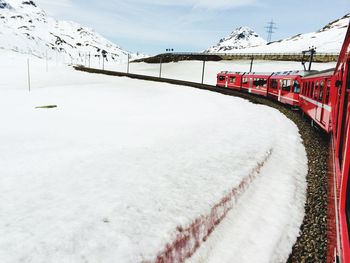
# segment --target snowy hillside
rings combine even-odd
[[[298,53],[304,50],[308,50],[310,46],[315,46],[318,52],[336,53],[340,51],[345,35],[349,22],[350,14],[348,14],[343,17],[328,24],[321,29],[316,32],[295,35],[286,39],[268,43],[262,43],[261,45],[253,47],[252,44],[249,48],[239,49],[230,48],[230,43],[226,46],[224,41],[219,49],[212,48],[207,51],[211,53],[217,52],[228,53],[292,53],[296,52]]]
[[[218,44],[205,51],[210,53],[214,52],[228,52],[233,50],[242,49],[250,47],[258,46],[266,44],[266,40],[262,38],[256,33],[251,29],[248,27],[240,27],[235,30],[227,37],[220,40]]]
[[[46,57],[47,53],[49,57],[62,56],[69,62],[73,61],[77,62],[83,60],[88,54],[95,59],[102,57],[102,52],[106,52],[106,56],[107,60],[117,61],[126,60],[128,53],[119,47],[92,30],[73,22],[63,21],[58,21],[46,15],[45,11],[41,9],[32,1],[6,0],[0,0],[0,48],[17,51],[21,53],[30,54],[40,57]]]

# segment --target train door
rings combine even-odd
[[[283,86],[283,82],[282,78],[279,82],[278,93],[278,101],[281,101],[282,91]]]
[[[317,101],[316,114],[316,120],[320,122],[320,123],[324,123],[323,117],[324,113],[324,105],[323,101],[324,87],[325,86],[324,83],[325,83],[324,80],[319,81],[321,82],[317,82],[317,88],[318,92],[317,92],[315,100]]]
[[[225,79],[225,87],[228,88],[228,76],[226,76]]]
[[[252,92],[253,84],[253,78],[249,78],[249,83],[248,92],[251,93]]]

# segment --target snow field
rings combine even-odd
[[[233,210],[203,246],[208,246],[208,252],[199,251],[199,261],[230,262],[249,262],[259,255],[266,262],[277,262],[287,256],[298,233],[297,229],[302,222],[306,183],[307,159],[296,126],[277,111],[264,106],[252,104],[244,100],[204,91],[158,83],[80,73],[68,68],[50,65],[49,72],[45,73],[45,63],[32,58],[32,92],[27,92],[25,72],[26,64],[19,66],[19,61],[26,61],[22,56],[2,52],[0,90],[0,115],[2,124],[0,138],[0,262],[133,262],[154,261],[167,244],[177,239],[178,227],[187,228],[198,218],[209,215],[212,208],[241,183],[272,148],[272,155],[253,183],[233,206]],[[57,109],[35,109],[35,106],[57,104]],[[266,229],[256,237],[253,229]],[[225,237],[222,232],[231,231],[234,235]],[[178,67],[172,73],[182,74]],[[229,243],[218,242],[229,237]],[[232,249],[241,253],[228,254]],[[220,249],[228,256],[223,258]],[[188,62],[185,67],[192,68]]]
[[[188,81],[198,82],[201,83],[202,75],[203,61],[182,61],[180,62],[175,62],[162,64],[162,77],[165,78],[178,79]],[[206,62],[204,84],[216,85],[216,76],[218,72],[223,71],[244,72],[248,72],[250,69],[250,61],[230,61]],[[272,72],[296,70],[304,70],[300,62],[280,61],[258,61],[254,61],[253,68],[253,72]],[[130,73],[140,74],[154,76],[158,77],[160,65],[158,64],[136,63],[130,63]],[[328,69],[334,67],[336,63],[330,62],[332,63],[313,63],[312,69],[319,70]],[[106,69],[111,70],[125,72],[127,67],[125,64],[106,64]]]

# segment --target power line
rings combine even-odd
[[[266,24],[268,25],[264,28],[266,28],[266,33],[268,34],[267,37],[267,42],[271,42],[272,38],[272,34],[276,32],[273,30],[277,29],[276,24],[277,23],[273,22],[272,18],[271,21]]]

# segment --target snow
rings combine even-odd
[[[236,45],[229,42],[218,43],[216,48],[208,49],[208,52],[213,53],[221,52],[219,53],[299,53],[310,48],[312,46],[316,47],[317,52],[328,53],[339,53],[343,43],[349,22],[350,13],[341,18],[330,23],[320,30],[320,31],[301,34],[277,41],[266,44],[264,43],[254,46],[248,46],[240,49],[232,48]]]
[[[12,50],[26,54],[32,54],[38,57],[44,58],[48,57],[52,59],[59,59],[68,63],[81,63],[92,58],[102,59],[102,51],[105,50],[107,60],[117,62],[122,62],[127,61],[129,54],[131,58],[143,57],[136,54],[132,54],[122,49],[99,34],[92,29],[83,26],[71,21],[60,21],[48,16],[45,12],[32,1],[28,1],[6,0],[1,2],[0,9],[0,47],[8,50]]]
[[[43,60],[30,58],[32,91],[28,92],[26,74],[26,56],[0,50],[0,69],[3,74],[0,81],[0,110],[2,126],[0,136],[0,262],[12,263],[23,262],[47,263],[62,262],[134,262],[153,261],[164,248],[176,238],[179,226],[185,228],[198,218],[210,214],[212,207],[241,183],[265,159],[264,165],[245,193],[231,201],[233,209],[189,262],[280,262],[287,258],[296,239],[304,213],[307,165],[306,154],[296,125],[276,110],[240,99],[200,90],[167,84],[81,73],[53,61],[49,62],[48,73]],[[173,65],[172,74],[182,76],[183,70],[197,67],[196,61]],[[58,105],[53,109],[35,109],[43,105]],[[225,64],[217,63],[207,68],[213,71]],[[277,65],[270,65],[269,71]],[[142,64],[144,72],[147,65]]]
[[[178,79],[195,82],[201,82],[202,77],[203,61],[182,61],[180,62],[174,62],[162,64],[162,77],[174,79]],[[243,72],[249,72],[251,62],[246,60],[234,60],[230,61],[206,62],[205,69],[204,84],[216,85],[216,77],[217,73],[222,71]],[[253,72],[277,72],[295,70],[303,70],[303,67],[300,62],[280,61],[272,61],[254,60],[253,67]],[[160,64],[134,63],[130,63],[130,73],[131,73],[155,76],[159,76]],[[329,63],[312,63],[312,70],[323,70],[336,67],[336,62],[331,62]],[[126,72],[127,66],[124,64],[115,64],[110,63],[105,65],[105,69],[123,72]],[[92,65],[92,67],[101,68],[101,67],[96,60]]]

